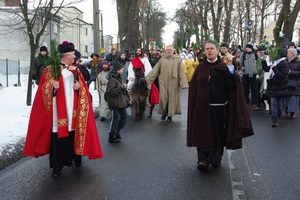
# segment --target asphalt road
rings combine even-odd
[[[146,200],[150,199],[163,200],[215,200],[219,199],[226,200],[246,199],[251,200],[296,200],[300,199],[300,166],[300,146],[299,115],[293,120],[287,115],[283,117],[278,128],[272,128],[271,116],[262,109],[256,112],[249,110],[256,135],[243,140],[244,148],[236,151],[225,150],[221,168],[211,168],[209,174],[202,174],[196,167],[197,158],[196,153],[196,148],[186,148],[186,140],[187,90],[182,90],[181,94],[183,114],[174,117],[172,122],[161,122],[155,111],[152,118],[144,117],[140,122],[129,118],[125,127],[122,131],[123,140],[118,144],[107,143],[108,135],[109,120],[101,122],[97,118],[97,125],[104,158],[96,160],[89,160],[84,156],[82,168],[66,167],[62,170],[62,175],[56,179],[52,179],[49,166],[48,155],[37,159],[26,157],[0,171],[0,199],[28,199],[32,200],[47,199],[73,199]]]

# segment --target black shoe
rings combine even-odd
[[[272,126],[273,127],[278,127],[279,123],[279,120],[274,120],[274,122]]]
[[[121,141],[116,137],[114,136],[116,135],[110,134],[109,137],[108,142],[111,143],[118,143]]]
[[[289,114],[288,109],[289,108],[285,108],[285,114]]]
[[[165,121],[166,119],[166,115],[162,115],[161,117],[161,121]]]
[[[122,137],[120,133],[120,130],[118,130],[116,136],[117,139],[122,139]]]
[[[168,117],[167,120],[167,122],[171,122],[172,121],[172,117]]]
[[[295,113],[293,112],[291,112],[290,115],[292,119],[295,119]]]
[[[208,161],[200,161],[198,164],[197,169],[203,173],[208,173],[209,171],[209,166],[207,162]]]
[[[61,169],[55,170],[57,169],[53,169],[52,176],[54,178],[56,178],[60,176],[61,174]]]
[[[77,156],[79,155],[75,156],[74,163],[76,167],[81,167],[82,161],[82,160],[81,156]]]
[[[101,117],[100,120],[101,121],[105,121],[105,117]]]

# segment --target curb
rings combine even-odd
[[[1,152],[0,150],[0,170],[24,157],[26,156],[23,153],[25,142],[25,138],[20,138],[16,144],[7,144]],[[94,107],[94,113],[95,119],[99,117],[99,112],[100,108],[98,107]]]

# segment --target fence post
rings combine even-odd
[[[8,59],[6,59],[6,87],[8,87]]]
[[[20,79],[20,60],[18,58],[18,86],[21,86]]]

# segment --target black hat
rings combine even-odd
[[[65,53],[74,51],[75,46],[74,45],[73,43],[69,43],[68,41],[65,41],[61,44],[60,44],[58,48],[59,48],[60,53]]]
[[[81,54],[78,50],[74,49],[75,53],[75,56],[80,59],[81,58]]]
[[[45,51],[47,52],[47,47],[45,46],[41,46],[40,48],[40,52]]]
[[[117,72],[117,71],[125,66],[121,65],[123,64],[121,63],[120,62],[116,60],[117,61],[112,62],[111,64],[113,67],[113,71]]]
[[[222,43],[221,46],[222,47],[224,47],[229,48],[227,44],[226,43]]]
[[[252,46],[249,42],[246,46],[246,48],[249,48],[253,50],[253,44]]]
[[[291,46],[295,47],[295,43],[293,42],[291,42],[287,45],[290,46]]]
[[[265,51],[265,47],[263,46],[259,46],[257,50],[258,51]]]
[[[100,56],[98,54],[94,53],[90,56],[93,60],[93,56],[97,56],[95,57],[100,58]]]

